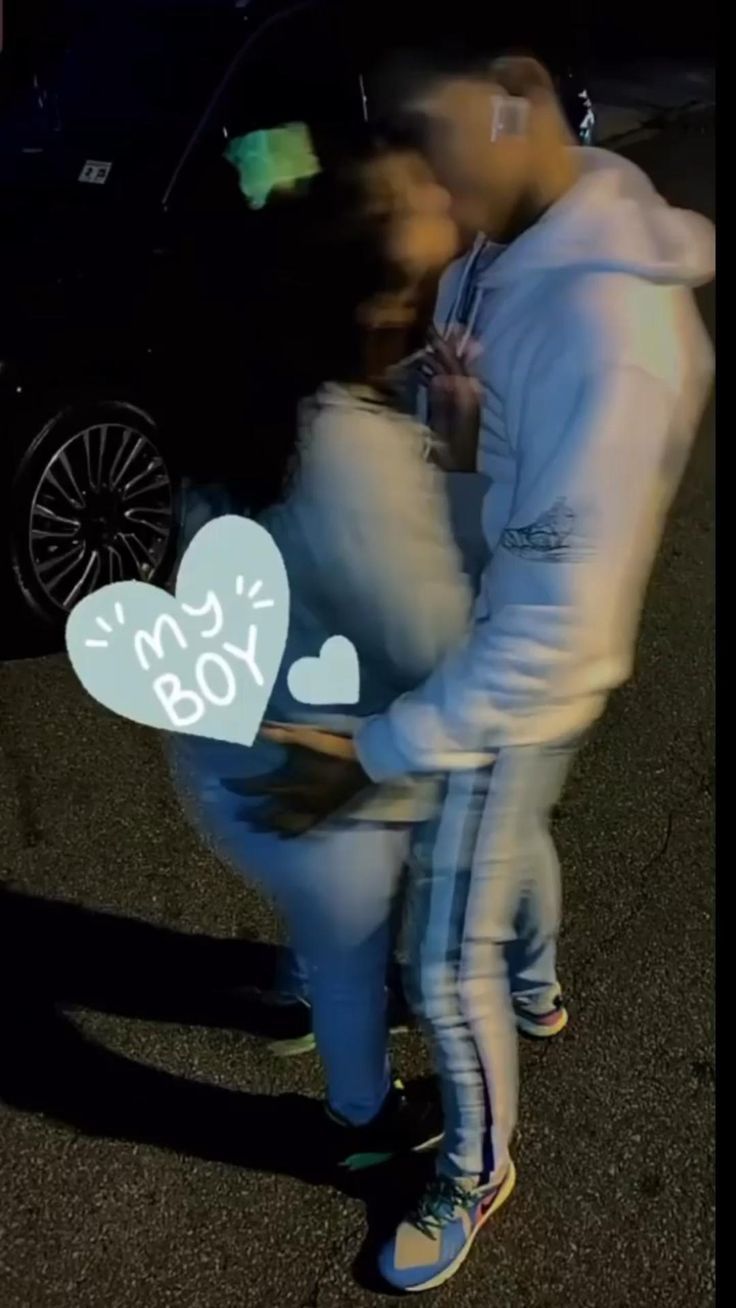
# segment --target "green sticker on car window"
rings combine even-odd
[[[274,189],[291,190],[300,183],[319,173],[320,166],[314,151],[310,132],[304,123],[293,123],[274,128],[255,131],[231,140],[224,153],[225,159],[235,167],[238,173],[240,189],[252,207],[258,209],[263,208]]]

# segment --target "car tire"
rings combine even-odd
[[[12,575],[23,613],[42,630],[61,631],[74,603],[103,585],[120,580],[140,580],[162,585],[169,581],[178,549],[180,481],[160,426],[151,415],[133,404],[106,400],[89,400],[63,407],[48,421],[34,423],[16,445],[17,454],[11,482],[10,551]]]

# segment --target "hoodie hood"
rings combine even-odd
[[[638,166],[607,150],[576,147],[582,163],[581,175],[571,190],[528,230],[507,247],[487,246],[477,265],[473,280],[478,289],[496,288],[513,282],[529,273],[565,269],[597,272],[612,271],[632,274],[657,284],[696,287],[712,280],[715,266],[715,234],[713,224],[704,216],[669,206]]]

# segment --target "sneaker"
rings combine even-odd
[[[310,1004],[305,999],[269,1001],[274,1013],[274,1034],[269,1040],[268,1047],[271,1053],[278,1057],[293,1057],[315,1050],[315,1040],[312,1027],[312,1013]],[[411,1019],[408,1010],[392,993],[389,997],[389,1011],[388,1016],[390,1035],[396,1035],[408,1032]]]
[[[264,1009],[267,1013],[267,1026],[268,1050],[277,1056],[286,1058],[308,1053],[316,1047],[312,1026],[312,1010],[308,1001],[300,998],[289,999],[263,995],[262,1000]]]
[[[534,1013],[528,1010],[516,1009],[516,1023],[519,1030],[525,1035],[538,1039],[544,1039],[556,1036],[568,1025],[569,1015],[563,1003],[562,998],[558,997],[549,1011],[539,1014]]]
[[[326,1112],[332,1138],[330,1150],[338,1166],[353,1171],[360,1171],[386,1162],[400,1154],[421,1153],[429,1150],[441,1141],[443,1134],[441,1103],[435,1090],[427,1087],[426,1082],[408,1093],[401,1080],[395,1079],[381,1110],[370,1122],[360,1126],[354,1126],[328,1108]]]
[[[516,1172],[511,1161],[503,1182],[493,1187],[469,1188],[460,1181],[444,1176],[436,1176],[424,1192],[416,1209],[402,1221],[393,1237],[383,1248],[379,1256],[379,1269],[385,1281],[391,1286],[406,1292],[419,1292],[439,1287],[454,1275],[468,1256],[477,1235],[486,1222],[510,1196],[515,1186]]]

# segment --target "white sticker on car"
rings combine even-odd
[[[84,165],[78,179],[80,182],[99,185],[104,184],[107,180],[112,167],[112,161],[87,160]]]

